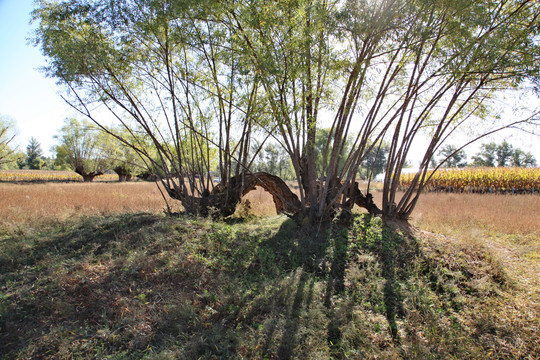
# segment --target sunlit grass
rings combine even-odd
[[[506,272],[516,281],[523,291],[534,294],[535,301],[540,302],[540,196],[536,195],[451,194],[445,193],[429,193],[423,195],[412,217],[411,222],[418,227],[433,233],[443,234],[450,237],[450,241],[469,245],[480,246],[490,253],[495,260],[500,261]]]
[[[523,195],[477,194],[433,193],[426,193],[421,195],[419,202],[412,215],[413,223],[425,229],[429,229],[435,232],[439,232],[445,227],[456,229],[475,228],[484,229],[491,232],[497,232],[507,234],[528,234],[540,236],[540,195],[522,194]]]
[[[18,184],[0,183],[0,227],[35,227],[53,221],[61,221],[82,216],[102,215],[104,216],[121,213],[146,212],[155,213],[162,212],[165,208],[165,201],[154,183],[139,182],[127,183],[114,183],[97,182],[93,183],[51,183],[22,185]],[[178,207],[177,201],[169,200],[174,209]]]

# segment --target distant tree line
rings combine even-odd
[[[263,171],[280,177],[287,180],[292,180],[295,178],[294,167],[286,151],[280,146],[271,143],[262,148],[254,162],[254,171]],[[383,142],[373,148],[367,155],[365,159],[360,165],[358,171],[358,177],[364,179],[373,178],[379,174],[383,173],[386,165],[389,145]],[[315,151],[316,155],[315,160],[318,168],[322,168],[324,148],[330,129],[324,128],[318,131],[315,142]],[[351,144],[354,142],[352,138],[345,143],[346,147],[345,151],[350,151]],[[340,167],[344,166],[344,159]],[[319,172],[318,176],[322,176]]]
[[[533,167],[537,166],[537,162],[534,156],[529,152],[525,152],[519,148],[515,148],[505,140],[500,145],[493,142],[486,144],[482,144],[480,150],[472,159],[472,166],[483,167],[505,167],[509,166],[518,167]]]
[[[14,137],[14,122],[0,121],[0,141],[0,168],[9,169],[54,170],[71,170],[82,176],[84,181],[92,181],[95,177],[108,172],[115,172],[119,177],[119,181],[129,181],[135,176],[147,172],[145,165],[137,154],[89,121],[81,121],[73,118],[65,120],[64,125],[54,137],[57,143],[51,150],[55,156],[46,157],[39,141],[32,136],[24,152],[9,146]]]
[[[441,163],[443,168],[462,168],[467,166],[476,167],[533,167],[537,166],[537,162],[535,158],[530,152],[526,152],[519,148],[515,148],[505,140],[500,145],[493,142],[481,145],[480,150],[472,158],[472,162],[468,163],[466,154],[464,150],[458,149],[452,145],[447,145],[440,150],[437,154],[438,156],[433,158],[431,164],[432,168],[436,168]]]
[[[92,181],[95,177],[108,172],[115,172],[121,181],[128,181],[137,176],[144,178],[154,177],[162,175],[157,167],[154,171],[149,171],[147,166],[136,151],[98,127],[92,122],[72,118],[65,120],[64,125],[55,136],[57,143],[52,149],[55,157],[45,157],[40,144],[34,136],[30,139],[25,152],[17,152],[8,145],[14,138],[14,122],[5,119],[0,122],[0,166],[6,168],[56,170],[71,170],[81,175],[85,181]],[[464,150],[458,150],[454,145],[447,145],[441,148],[432,160],[433,169],[441,162],[443,168],[484,167],[537,167],[536,159],[532,154],[503,141],[500,145],[493,142],[481,145],[480,149],[472,158],[472,162],[467,162],[467,156]],[[262,147],[255,145],[249,151],[254,153],[252,168],[254,172],[266,172],[286,180],[293,180],[295,177],[293,164],[283,147],[273,143],[268,143]],[[381,142],[366,155],[358,170],[358,177],[362,179],[371,179],[384,172],[387,162],[387,156],[390,147],[387,143]],[[320,129],[315,141],[316,163],[322,166],[322,156],[329,129]],[[147,150],[152,148],[151,140],[142,133],[137,138],[138,143],[146,143]],[[217,154],[214,153],[211,160],[210,173],[217,174]],[[123,133],[123,137],[137,137],[135,133]],[[345,145],[348,152],[352,142],[351,138]],[[157,158],[157,152],[153,155]]]

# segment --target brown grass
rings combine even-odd
[[[154,213],[162,211],[165,207],[165,203],[155,184],[142,182],[124,183],[52,183],[23,185],[19,184],[0,184],[0,228],[31,225],[36,226],[52,221],[60,221],[83,215],[105,215],[129,212],[149,212]]]
[[[446,242],[463,249],[479,249],[485,253],[492,264],[503,271],[517,290],[502,303],[509,306],[519,307],[523,313],[540,309],[540,195],[505,195],[429,193],[422,196],[410,222],[420,228],[434,233],[446,235]],[[504,317],[508,314],[502,308],[498,316]]]
[[[247,194],[242,198],[242,204],[248,204],[246,205],[249,209],[249,212],[254,215],[262,217],[265,216],[271,216],[276,215],[275,207],[272,196],[269,192],[265,191],[262,187],[257,186],[255,190],[253,190]]]
[[[81,214],[90,215],[104,215],[125,212],[161,212],[165,207],[165,203],[155,184],[142,182],[124,183],[107,183],[99,182],[90,184],[78,183],[53,183],[21,185],[5,183],[0,185],[0,218],[2,223],[22,223],[33,222],[39,219],[63,219]],[[534,195],[449,194],[445,193],[428,193],[422,195],[411,220],[413,224],[426,230],[444,233],[458,229],[464,230],[472,228],[489,232],[540,236],[540,196]],[[271,194],[258,187],[242,198],[244,203],[248,200],[251,213],[257,216],[271,216],[276,214]],[[374,192],[375,200],[380,203],[381,199],[380,193]],[[171,204],[179,206],[178,202],[171,200]]]
[[[442,230],[446,227],[455,228],[467,228],[474,227],[488,231],[509,234],[528,234],[540,236],[540,195],[502,195],[480,194],[427,193],[422,195],[412,217],[412,222],[418,226],[431,231],[437,232]]]
[[[475,228],[499,233],[530,235],[540,236],[540,195],[503,195],[481,194],[428,193],[427,193],[422,195],[412,215],[411,222],[417,226],[433,232],[440,232],[446,229]],[[258,187],[243,197],[243,201],[248,200],[252,213],[257,216],[267,216],[276,215],[271,194]],[[378,191],[374,193],[375,202],[381,207],[381,195]]]

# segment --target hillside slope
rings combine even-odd
[[[240,222],[212,222],[205,219],[138,214],[80,218],[37,230],[27,229],[0,235],[0,358],[65,358],[254,359],[457,358],[461,359],[510,358],[536,359],[540,354],[537,336],[540,332],[538,298],[527,298],[488,250],[477,245],[466,246],[451,239],[397,224],[386,226],[377,218],[357,216],[349,229],[332,223],[317,234],[308,232],[289,219],[278,217]]]

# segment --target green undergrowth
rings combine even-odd
[[[403,224],[384,225],[380,219],[359,214],[350,226],[330,224],[317,230],[301,228],[292,220],[282,217],[231,222],[215,222],[200,218],[132,214],[104,217],[88,217],[40,229],[28,229],[0,234],[0,358],[201,359],[354,359],[362,358],[407,359],[458,359],[513,358],[534,359],[540,354],[537,339],[539,328],[537,312],[528,313],[514,303],[517,291],[501,265],[481,248],[457,246],[433,236],[416,236]]]

